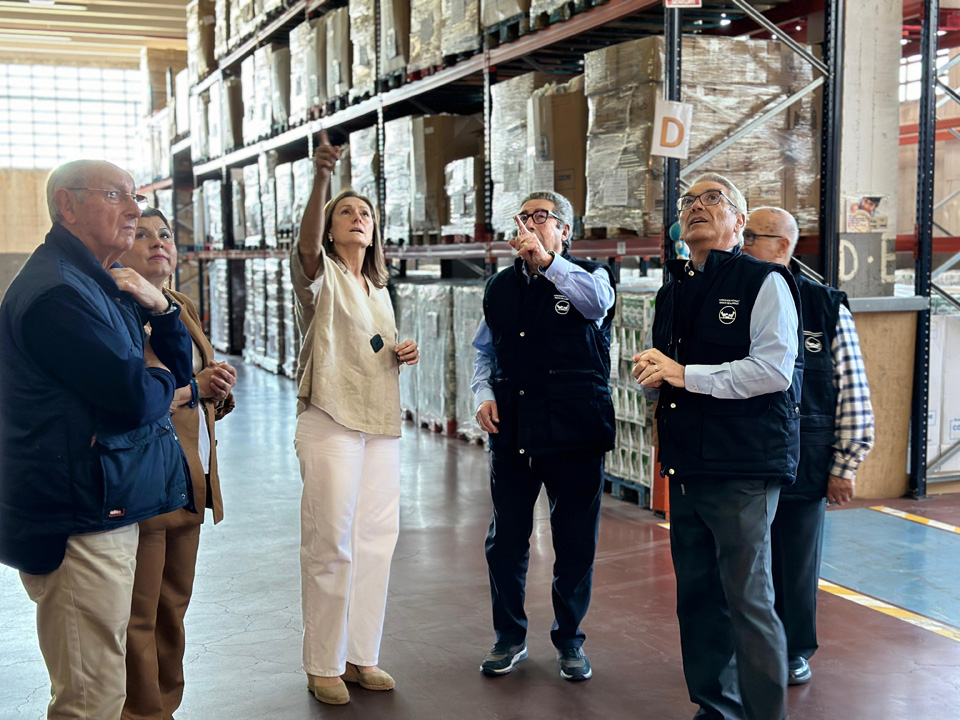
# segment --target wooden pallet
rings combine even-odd
[[[407,82],[413,82],[432,75],[443,69],[443,64],[433,65],[415,70],[408,70],[406,77]]]
[[[480,52],[482,48],[478,47],[478,48],[467,51],[449,54],[443,57],[442,66],[446,68],[469,59]]]
[[[610,493],[612,497],[629,502],[635,503],[641,507],[649,507],[649,490],[644,486],[632,481],[605,474],[604,477],[604,489]]]
[[[428,429],[436,433],[452,437],[457,437],[457,421],[454,419],[446,419],[444,423],[430,420],[425,420],[421,419],[419,423],[420,427],[424,429]]]
[[[531,30],[529,16],[525,13],[514,16],[494,25],[483,28],[484,35],[491,49],[503,44],[513,41],[527,34]]]
[[[403,85],[406,80],[406,70],[398,70],[380,77],[377,81],[377,90],[381,93],[396,89]]]
[[[412,233],[410,237],[410,245],[414,246],[439,245],[441,241],[441,237],[439,233],[435,232],[431,232],[427,233]]]
[[[612,238],[637,237],[641,236],[639,232],[631,228],[615,227],[591,227],[585,229],[585,239],[594,240]]]

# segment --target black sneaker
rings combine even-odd
[[[805,657],[800,656],[789,658],[788,667],[789,667],[788,682],[789,685],[800,685],[809,682],[812,676],[812,671]]]
[[[481,672],[490,676],[496,676],[509,673],[517,663],[528,657],[525,641],[513,646],[508,642],[497,642],[485,657],[480,667]]]
[[[560,674],[561,678],[570,681],[581,681],[589,679],[592,675],[592,670],[588,659],[580,647],[558,650],[558,658]]]

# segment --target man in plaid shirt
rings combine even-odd
[[[771,538],[776,608],[786,630],[790,684],[804,684],[812,678],[808,660],[818,648],[816,632],[816,602],[821,554],[823,524],[826,502],[841,504],[853,499],[856,470],[874,444],[874,419],[865,370],[854,322],[844,293],[804,278],[792,256],[798,237],[797,223],[787,211],[777,208],[758,208],[751,213],[743,233],[745,253],[759,259],[784,265],[792,269],[800,292],[804,333],[804,371],[801,401],[801,454],[796,484],[782,489],[776,516],[771,528]]]

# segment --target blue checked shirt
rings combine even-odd
[[[866,374],[853,317],[846,307],[841,305],[836,336],[831,346],[834,368],[834,383],[838,396],[835,418],[835,431],[834,456],[829,474],[844,479],[854,479],[857,468],[874,445],[874,418]]]

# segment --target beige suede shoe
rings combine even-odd
[[[344,674],[340,677],[347,682],[359,683],[361,687],[370,690],[381,691],[390,690],[395,687],[395,680],[387,673],[379,669],[372,672],[361,672],[357,666],[348,662]]]
[[[313,694],[316,699],[325,704],[338,705],[347,704],[350,699],[349,692],[345,684],[342,682],[329,686],[316,684],[314,676],[308,675],[308,690]]]

